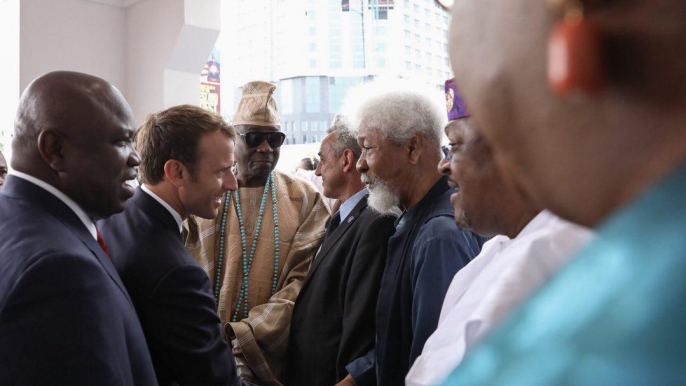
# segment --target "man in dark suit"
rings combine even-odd
[[[226,192],[237,188],[236,179],[231,169],[235,161],[234,150],[235,130],[220,117],[196,106],[179,105],[148,116],[137,136],[137,148],[141,154],[140,179],[142,183],[128,204],[124,212],[99,222],[98,226],[107,240],[117,269],[133,300],[146,336],[160,385],[241,385],[230,348],[223,338],[220,323],[207,274],[187,251],[182,241],[182,221],[191,214],[205,218],[215,218]]]
[[[342,380],[348,374],[345,366],[374,347],[374,319],[377,297],[385,263],[388,239],[395,231],[395,216],[378,214],[367,206],[367,193],[355,166],[361,151],[354,134],[347,125],[343,117],[337,116],[327,137],[323,140],[319,155],[321,160],[315,172],[322,177],[324,196],[342,201],[340,209],[332,218],[322,245],[313,262],[294,306],[288,353],[288,385],[299,386],[332,385]]]
[[[94,221],[122,211],[134,190],[125,182],[135,178],[139,158],[132,145],[135,132],[131,110],[119,91],[101,78],[73,72],[53,72],[40,77],[28,86],[20,100],[13,141],[12,173],[6,179],[0,193],[0,328],[0,385],[157,385],[153,367],[143,332],[128,294],[108,256],[106,246],[96,229]]]

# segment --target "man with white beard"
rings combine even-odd
[[[439,106],[435,105],[428,97],[419,92],[402,90],[387,92],[371,97],[358,108],[356,119],[359,123],[358,142],[363,151],[356,165],[369,191],[369,205],[378,212],[389,213],[400,207],[402,214],[396,223],[396,233],[389,239],[387,259],[376,309],[376,350],[348,365],[349,375],[339,385],[377,384],[382,386],[403,384],[405,375],[421,351],[426,340],[436,328],[444,296],[455,273],[477,256],[484,240],[470,232],[460,231],[456,226],[449,196],[456,191],[448,186],[447,177],[441,175],[436,166],[442,158],[440,142],[444,118]]]

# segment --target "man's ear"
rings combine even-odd
[[[51,129],[47,129],[39,134],[37,142],[38,151],[45,162],[54,170],[58,172],[61,172],[65,170],[65,151],[67,148],[65,139],[58,131]]]
[[[189,178],[190,174],[188,170],[181,162],[173,159],[165,161],[164,168],[164,172],[166,179],[172,183],[177,188],[181,187],[185,185],[185,180]]]
[[[344,165],[343,170],[346,174],[347,173],[351,171],[354,171],[356,167],[356,162],[353,151],[351,149],[345,148],[342,154],[344,161]]]
[[[416,133],[410,140],[406,147],[410,164],[414,165],[417,164],[420,158],[423,146],[423,141],[424,141],[423,137],[420,133]]]

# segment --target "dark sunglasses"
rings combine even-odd
[[[285,134],[281,132],[264,132],[255,131],[244,134],[239,134],[245,141],[248,146],[253,148],[257,147],[261,144],[266,140],[269,145],[272,149],[280,147],[283,143],[285,139]]]

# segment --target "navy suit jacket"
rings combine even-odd
[[[288,386],[311,386],[334,385],[348,375],[345,366],[374,347],[375,333],[374,319],[378,294],[386,259],[388,240],[395,231],[395,216],[382,216],[367,206],[366,195],[341,222],[339,226],[323,242],[320,250],[312,264],[295,304],[292,319],[288,355]]]
[[[117,269],[133,300],[146,336],[160,385],[241,385],[236,373],[234,359],[229,346],[223,339],[221,325],[207,274],[187,251],[182,241],[178,225],[169,211],[141,188],[137,188],[134,197],[128,202],[124,212],[98,222],[98,227],[107,243]]]
[[[59,199],[39,186],[15,176],[8,175],[0,192],[0,385],[70,385],[157,385],[155,375],[143,332],[128,294],[110,260],[75,213]]]

